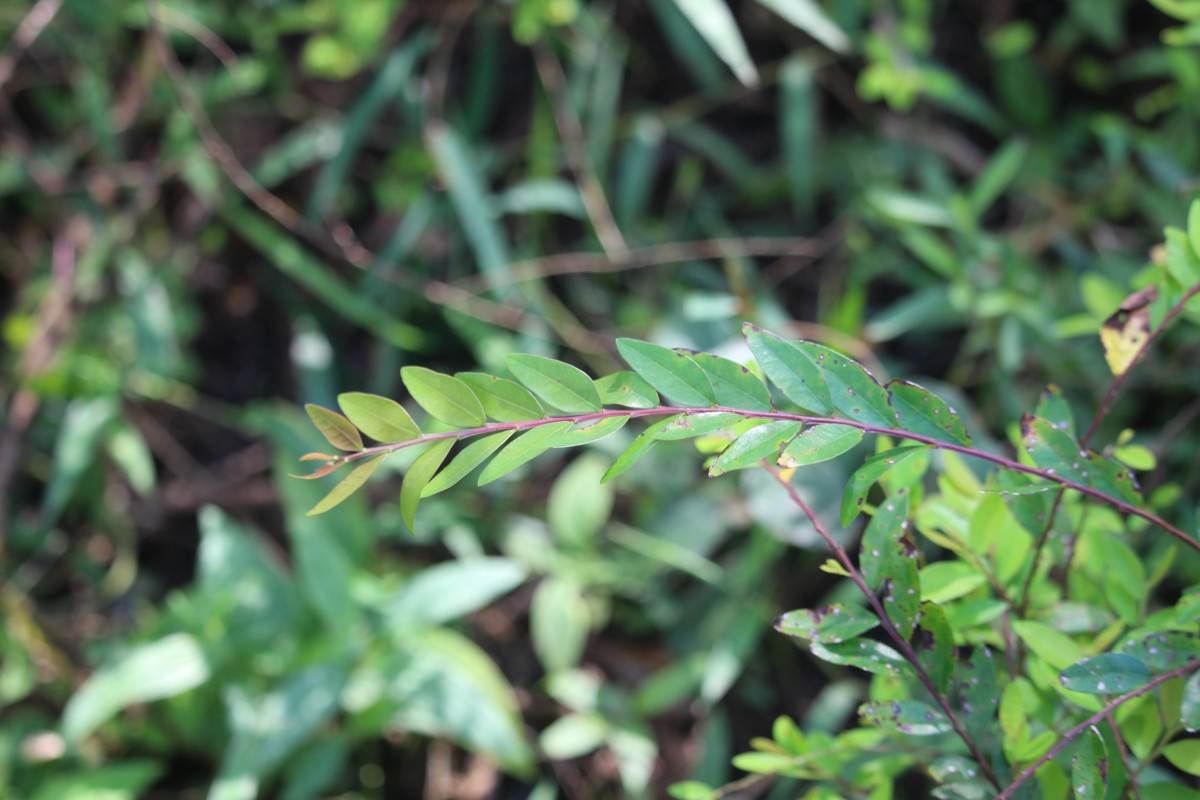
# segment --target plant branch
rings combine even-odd
[[[865,597],[880,620],[887,634],[895,643],[914,671],[918,679],[946,716],[956,733],[965,744],[988,781],[998,790],[1001,786],[982,752],[960,722],[948,700],[938,689],[924,668],[907,638],[896,628],[876,595],[867,584],[847,552],[826,529],[811,507],[800,495],[792,484],[784,478],[776,467],[763,461],[765,468],[785,490],[792,502],[800,508],[849,575],[852,581]]]
[[[1034,775],[1040,767],[1056,756],[1072,741],[1091,727],[1107,718],[1114,710],[1130,700],[1142,696],[1168,680],[1185,675],[1200,669],[1200,659],[1195,659],[1180,667],[1157,676],[1146,684],[1116,698],[1090,717],[1070,730],[1040,758],[1018,775],[994,800],[1008,800],[1022,784]]]
[[[22,54],[30,47],[53,20],[63,5],[64,0],[39,0],[26,15],[18,26],[10,41],[8,49],[0,57],[0,86],[4,85],[10,78]]]

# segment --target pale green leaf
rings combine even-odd
[[[404,384],[416,402],[436,419],[456,428],[470,428],[484,425],[486,420],[483,408],[479,400],[467,384],[456,378],[419,366],[402,367],[401,376]]]
[[[773,462],[779,451],[799,433],[802,423],[788,420],[775,420],[752,428],[739,436],[717,459],[710,467],[708,473],[709,477],[716,477],[728,472],[754,466],[764,459],[768,459]]]
[[[520,466],[535,458],[554,446],[554,440],[573,425],[570,421],[560,421],[539,426],[523,433],[506,445],[483,470],[478,479],[478,485],[482,486],[508,474]]]
[[[853,449],[865,437],[862,429],[845,425],[833,424],[821,424],[809,427],[788,445],[778,460],[778,465],[785,468],[792,468],[819,463],[833,459]]]
[[[307,404],[305,407],[309,417],[318,430],[332,446],[345,451],[357,452],[363,450],[363,444],[359,432],[349,420],[336,412],[314,404]]]
[[[604,405],[617,405],[629,408],[640,409],[652,408],[659,405],[660,401],[657,393],[649,383],[632,371],[620,371],[611,375],[597,379],[595,383]]]
[[[423,499],[449,489],[486,460],[513,435],[514,431],[506,430],[477,438],[465,446],[422,490],[420,496]]]
[[[415,532],[415,517],[423,491],[438,470],[455,443],[454,439],[436,440],[432,445],[413,461],[403,478],[400,495],[400,507],[402,519],[410,532]]]
[[[337,506],[355,493],[371,476],[378,468],[389,454],[385,453],[367,460],[357,466],[340,482],[315,506],[307,512],[309,516],[319,515]]]
[[[346,417],[361,431],[377,441],[385,443],[406,441],[420,436],[421,432],[406,410],[396,401],[377,395],[357,392],[339,394],[338,403]]]

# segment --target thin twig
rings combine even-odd
[[[1071,729],[1040,758],[1019,774],[994,800],[1008,800],[1020,786],[1035,774],[1040,767],[1058,755],[1068,744],[1094,725],[1103,720],[1124,703],[1143,695],[1171,679],[1185,675],[1200,669],[1200,659],[1190,661],[1183,666],[1157,676],[1146,684],[1116,698],[1083,722]]]
[[[38,0],[18,26],[9,43],[8,47],[0,56],[0,88],[10,79],[21,56],[36,40],[57,15],[65,0]]]
[[[878,617],[886,632],[900,650],[903,656],[913,669],[919,681],[947,717],[955,732],[967,747],[987,780],[997,789],[1001,787],[984,754],[962,725],[948,699],[938,689],[922,665],[917,654],[906,637],[896,628],[879,599],[867,584],[847,552],[827,530],[814,511],[789,481],[785,479],[776,467],[763,461],[764,467],[786,491],[792,502],[800,508],[818,533],[826,543],[858,589],[865,597]]]

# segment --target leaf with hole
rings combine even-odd
[[[507,430],[480,437],[470,442],[421,490],[420,497],[423,499],[449,489],[460,481],[473,470],[485,461],[513,435],[514,431]]]
[[[971,441],[958,414],[943,401],[924,388],[906,381],[894,380],[887,384],[886,391],[894,412],[894,424],[907,431],[950,443],[970,445]]]
[[[1076,441],[1063,430],[1048,421],[1025,413],[1020,422],[1022,443],[1037,466],[1054,475],[1090,487],[1110,496],[1132,503],[1140,503],[1140,496],[1134,484],[1132,473],[1118,463],[1095,452],[1082,450]]]
[[[715,395],[716,403],[721,406],[754,411],[772,411],[769,391],[761,379],[744,366],[733,361],[708,353],[689,353],[692,360],[703,369],[708,376]]]
[[[374,457],[358,465],[315,506],[308,512],[309,516],[319,515],[335,507],[354,494],[371,476],[378,468],[386,458],[388,453]]]
[[[359,430],[377,441],[385,443],[406,441],[420,436],[421,432],[407,411],[396,401],[377,395],[358,392],[338,394],[338,403],[344,414]]]
[[[918,657],[935,686],[943,693],[948,691],[956,666],[954,633],[948,618],[942,607],[934,603],[926,601],[920,604],[917,633],[913,638]]]
[[[516,422],[543,419],[546,415],[540,403],[526,388],[515,382],[484,373],[474,372],[462,372],[455,375],[475,393],[488,417],[499,422]]]
[[[710,381],[703,369],[685,353],[648,342],[620,337],[616,342],[618,350],[623,358],[637,374],[645,380],[660,394],[675,403],[685,406],[710,406],[715,404],[715,395]]]
[[[1106,780],[1108,773],[1108,759],[1104,738],[1094,726],[1083,733],[1078,740],[1071,760],[1072,766],[1071,784],[1074,800],[1103,800],[1106,794]]]
[[[786,447],[777,462],[779,466],[787,469],[819,463],[830,460],[850,451],[862,441],[864,434],[862,429],[845,425],[833,424],[818,424],[806,429]]]
[[[656,407],[661,402],[658,394],[648,382],[632,371],[625,370],[598,379],[594,382],[604,405],[616,405],[628,408],[643,409]]]
[[[909,497],[906,491],[887,498],[878,508],[864,530],[860,550],[859,563],[863,578],[868,587],[873,590],[877,589],[884,577],[893,572],[907,568],[899,562],[906,559],[905,551],[901,544],[909,524]]]
[[[338,413],[314,404],[306,404],[305,408],[313,424],[332,446],[345,451],[357,452],[363,450],[363,444],[359,432],[350,421]]]
[[[924,450],[926,446],[911,446],[891,449],[870,458],[851,475],[845,488],[841,503],[841,524],[845,527],[851,523],[864,506],[866,497],[873,485],[894,466]]]
[[[834,350],[811,342],[797,342],[795,347],[818,368],[828,388],[834,409],[847,418],[877,427],[896,428],[895,412],[889,402],[888,393],[862,365]]]
[[[836,644],[851,639],[876,627],[880,624],[879,618],[870,610],[859,606],[849,606],[839,603],[815,609],[801,609],[788,612],[777,618],[774,623],[775,629],[785,635],[802,638],[815,642]]]
[[[415,516],[424,489],[435,475],[455,443],[455,439],[443,439],[436,441],[426,450],[417,457],[409,467],[402,480],[400,496],[400,508],[402,519],[410,532],[415,532]]]
[[[1192,660],[1200,658],[1200,635],[1189,631],[1160,631],[1129,638],[1119,646],[1119,651],[1140,660],[1153,672],[1159,673],[1180,667]]]
[[[830,391],[820,370],[796,345],[746,322],[743,326],[743,333],[749,348],[770,382],[779,388],[785,397],[805,411],[823,415],[828,414],[833,408]]]
[[[940,734],[952,730],[949,720],[941,711],[922,701],[910,699],[866,703],[859,707],[859,714],[865,723],[915,736],[926,736]]]
[[[728,472],[754,466],[764,459],[774,460],[778,451],[799,433],[802,423],[788,420],[775,420],[752,428],[739,436],[711,465],[708,472],[709,477],[716,477]]]
[[[515,377],[545,403],[568,414],[590,413],[601,410],[602,405],[600,395],[593,381],[582,370],[563,362],[541,356],[526,354],[509,354],[506,358],[507,365]]]
[[[810,650],[813,655],[823,660],[840,665],[853,666],[875,674],[895,676],[910,674],[911,667],[901,654],[891,647],[873,640],[860,638],[837,643],[826,644],[814,642],[810,645]]]
[[[416,402],[427,412],[436,419],[455,428],[470,428],[485,425],[486,418],[480,401],[466,383],[456,378],[420,366],[408,366],[401,369],[402,381]]]

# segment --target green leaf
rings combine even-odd
[[[601,396],[601,400],[604,405],[615,405],[637,409],[655,408],[660,402],[659,396],[652,386],[633,371],[620,371],[596,380],[595,385]]]
[[[547,498],[546,520],[559,542],[573,546],[586,546],[602,530],[609,520],[614,501],[614,493],[611,487],[600,483],[606,468],[605,458],[594,452],[585,452],[571,462],[556,478]]]
[[[920,575],[917,562],[918,552],[914,538],[909,534],[901,538],[897,545],[897,551],[891,571],[884,574],[882,585],[882,603],[888,617],[903,636],[908,637],[911,633],[919,615],[922,596]]]
[[[1187,232],[1191,248],[1194,253],[1200,256],[1200,201],[1193,201],[1189,208],[1188,219]]]
[[[1191,214],[1189,214],[1189,229],[1188,233],[1173,227],[1168,227],[1165,232],[1166,267],[1169,274],[1185,288],[1189,288],[1200,281],[1200,258],[1190,239],[1193,233]]]
[[[795,347],[819,369],[829,390],[834,409],[849,419],[884,428],[896,428],[895,412],[890,405],[888,393],[863,366],[832,349],[809,342],[797,342]]]
[[[336,412],[314,404],[306,404],[305,408],[310,419],[318,430],[332,446],[345,451],[357,452],[363,450],[363,444],[358,431],[350,421]]]
[[[668,794],[676,800],[717,800],[720,796],[715,789],[706,784],[699,781],[690,780],[671,784],[668,788]]]
[[[986,645],[977,645],[965,665],[962,697],[962,719],[969,736],[976,742],[984,743],[995,739],[995,720],[1002,686],[997,679],[994,654]]]
[[[1064,432],[1073,439],[1076,435],[1074,417],[1070,405],[1057,385],[1051,384],[1041,393],[1034,415],[1049,422],[1056,429]]]
[[[1190,732],[1200,731],[1200,671],[1192,674],[1184,685],[1180,711],[1180,718],[1185,728]]]
[[[1119,648],[1119,651],[1139,659],[1151,670],[1156,673],[1164,672],[1180,667],[1194,659],[1200,658],[1200,635],[1186,631],[1161,631],[1127,639]]]
[[[403,521],[410,532],[415,532],[415,517],[423,491],[440,467],[449,452],[455,444],[455,439],[436,440],[432,445],[413,461],[406,472],[401,485],[400,500],[400,510]]]
[[[551,576],[542,581],[535,591],[530,605],[529,620],[530,632],[536,654],[547,674],[576,667],[583,653],[591,629],[592,613],[582,588],[575,580]]]
[[[518,561],[500,557],[476,557],[446,562],[422,569],[405,582],[397,593],[383,603],[380,609],[389,629],[394,633],[444,624],[480,609],[519,586],[528,576],[528,569]]]
[[[772,10],[781,17],[831,50],[838,53],[848,53],[852,48],[852,43],[845,33],[822,8],[816,0],[757,0],[760,4]]]
[[[672,417],[657,428],[653,437],[658,440],[682,440],[707,434],[728,428],[743,421],[744,416],[731,412],[693,413],[689,412]]]
[[[1103,800],[1106,794],[1106,779],[1108,772],[1108,760],[1104,738],[1093,725],[1078,740],[1072,759],[1072,770],[1071,783],[1074,800]]]
[[[853,473],[847,483],[841,502],[841,524],[845,527],[849,525],[859,513],[872,486],[894,466],[924,450],[926,446],[912,446],[895,448],[876,455],[869,459]]]
[[[1200,776],[1200,739],[1186,739],[1173,742],[1163,749],[1163,755],[1173,766],[1190,775]]]
[[[918,656],[934,684],[943,693],[948,691],[956,665],[954,633],[944,610],[937,604],[927,601],[921,603],[918,624],[921,635],[916,637]]]
[[[1019,172],[1029,150],[1029,143],[1023,139],[1011,138],[991,158],[972,186],[968,201],[972,211],[976,217],[981,216],[1006,189]]]
[[[938,603],[947,603],[965,596],[986,583],[987,579],[973,564],[959,560],[947,560],[928,565],[921,570],[921,583],[923,599]]]
[[[819,424],[807,428],[787,446],[778,460],[778,465],[784,468],[792,468],[824,462],[840,456],[854,448],[864,438],[864,431],[860,428],[836,424]]]
[[[869,588],[875,590],[886,576],[899,570],[908,569],[900,562],[911,561],[907,549],[901,544],[909,524],[909,497],[907,491],[888,498],[880,505],[864,530],[860,551],[859,563],[863,578]]]
[[[752,353],[770,382],[779,388],[785,396],[803,410],[821,415],[829,414],[833,407],[830,391],[820,370],[795,345],[746,322],[743,326],[743,334]]]
[[[602,410],[600,395],[592,379],[579,369],[563,362],[541,356],[526,354],[509,354],[506,358],[506,363],[516,378],[546,403],[566,413],[573,414],[588,413]]]
[[[731,11],[723,0],[673,0],[673,2],[712,49],[730,68],[742,84],[749,87],[757,86],[758,75]]]
[[[485,468],[478,478],[478,485],[482,486],[506,475],[554,446],[554,440],[572,426],[571,421],[562,421],[543,425],[525,432],[507,444]]]
[[[455,376],[469,386],[480,401],[486,415],[494,420],[502,422],[516,422],[542,419],[547,415],[538,401],[526,388],[515,382],[484,373],[472,372],[460,372]]]
[[[778,451],[799,433],[802,423],[788,420],[775,420],[752,428],[739,436],[711,465],[708,472],[709,477],[716,477],[728,472],[754,466],[764,459],[774,460]]]
[[[346,417],[361,431],[377,441],[387,443],[406,441],[420,436],[421,432],[407,411],[398,403],[391,399],[376,395],[358,392],[339,394],[338,403]]]
[[[62,729],[64,737],[72,743],[77,743],[126,707],[182,694],[205,683],[210,675],[210,666],[206,654],[195,638],[185,633],[174,633],[156,641],[134,646],[119,657],[101,667],[72,696],[63,713]]]
[[[1026,413],[1020,423],[1023,444],[1037,466],[1068,480],[1088,486],[1110,496],[1132,503],[1140,503],[1140,496],[1134,485],[1132,473],[1118,463],[1095,452],[1082,450],[1072,437],[1051,423]]]
[[[680,414],[662,419],[647,427],[622,453],[607,470],[601,480],[602,483],[607,483],[629,469],[648,452],[657,442],[657,434],[663,429],[684,415]]]
[[[574,423],[566,430],[561,433],[552,440],[549,446],[553,448],[565,448],[579,446],[601,440],[621,429],[630,419],[626,416],[604,418],[597,420],[586,420]]]
[[[910,666],[901,654],[889,646],[869,639],[855,639],[835,644],[826,644],[814,642],[810,645],[810,650],[814,656],[834,664],[854,666],[875,674],[896,676],[909,674]]]
[[[1020,620],[1012,623],[1013,630],[1029,648],[1034,653],[1047,662],[1051,667],[1061,670],[1084,659],[1084,653],[1081,647],[1071,638],[1040,623],[1026,620]]]
[[[451,488],[489,457],[513,435],[514,431],[506,430],[478,438],[468,444],[431,480],[425,485],[420,494],[421,500]]]
[[[416,402],[437,420],[456,428],[470,428],[485,425],[486,419],[481,403],[466,383],[454,377],[436,372],[425,367],[408,366],[401,369],[402,381]]]
[[[893,380],[887,384],[886,391],[894,410],[895,424],[904,430],[946,442],[969,445],[971,441],[958,414],[942,400],[918,385],[903,380]]]
[[[323,513],[335,507],[354,494],[372,475],[387,457],[387,453],[373,457],[358,465],[342,480],[319,502],[312,509],[307,512],[308,516],[315,516]]]
[[[558,718],[543,730],[539,738],[539,744],[545,756],[557,760],[573,759],[590,753],[604,745],[607,737],[612,731],[612,726],[599,714],[590,711],[589,713],[569,713]]]
[[[1151,671],[1138,659],[1128,655],[1119,653],[1106,653],[1087,658],[1060,671],[1059,679],[1064,688],[1087,694],[1122,694],[1150,681],[1152,677]]]
[[[625,361],[660,394],[669,400],[684,406],[710,406],[715,404],[715,395],[711,384],[703,369],[685,353],[647,342],[620,337],[616,342],[618,350]]]
[[[867,608],[834,604],[811,610],[802,609],[788,612],[777,618],[774,623],[775,629],[785,635],[807,639],[815,642],[836,644],[855,637],[878,626],[881,620]]]
[[[756,411],[771,411],[772,407],[769,392],[765,384],[747,368],[730,360],[708,353],[691,353],[690,358],[702,368],[709,378],[718,405],[740,409]]]
[[[73,766],[69,769],[63,769],[56,774],[49,773],[35,781],[36,789],[26,796],[31,800],[133,800],[140,797],[153,796],[148,790],[164,773],[165,765],[146,759],[134,759],[124,756],[120,761],[93,767]]]
[[[903,699],[886,702],[873,702],[862,705],[859,709],[859,714],[866,723],[911,735],[922,736],[941,734],[953,729],[950,722],[941,711],[922,701],[909,699]]]

